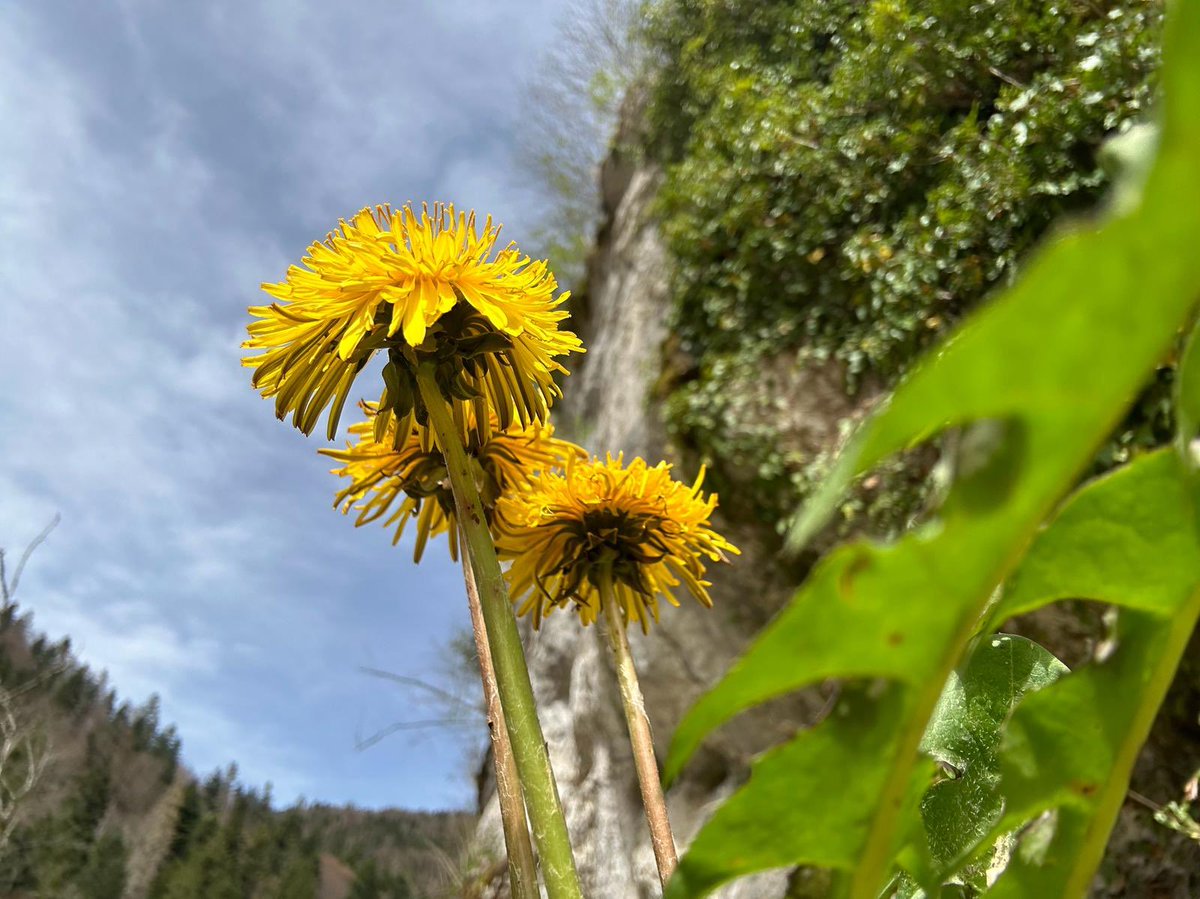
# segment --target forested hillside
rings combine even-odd
[[[371,812],[353,808],[305,804],[278,811],[268,791],[239,783],[235,764],[201,778],[180,765],[181,741],[174,728],[161,720],[157,696],[138,707],[119,700],[116,686],[75,659],[68,639],[53,644],[35,630],[31,614],[20,611],[6,582],[0,617],[0,897],[76,899],[393,899],[444,895],[464,877],[463,844],[474,817],[464,813]]]

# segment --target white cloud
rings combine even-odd
[[[164,619],[159,609],[145,600],[123,599],[110,600],[100,607],[81,608],[70,595],[49,592],[38,596],[36,626],[71,636],[73,649],[99,670],[107,670],[110,678],[131,701],[140,703],[156,692],[170,704],[185,687],[187,680],[196,675],[211,674],[218,669],[221,653],[220,643],[212,638],[187,635]]]

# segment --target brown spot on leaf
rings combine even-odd
[[[855,557],[848,562],[839,574],[837,585],[839,594],[842,600],[848,602],[852,600],[853,580],[871,566],[871,562],[869,554],[865,550],[861,550]]]

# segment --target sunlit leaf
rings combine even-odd
[[[972,653],[964,670],[952,674],[939,700],[921,745],[922,751],[937,761],[951,776],[930,787],[921,801],[921,813],[930,856],[938,869],[947,866],[987,836],[1003,810],[998,753],[1003,726],[1025,695],[1056,681],[1068,669],[1044,648],[1022,637],[1010,635],[987,636]]]
[[[678,896],[703,891],[746,872],[820,857],[824,865],[849,871],[849,895],[872,899],[885,883],[906,825],[904,815],[921,757],[917,749],[943,686],[963,655],[992,594],[1017,562],[1042,521],[1070,489],[1156,365],[1167,356],[1200,291],[1200,76],[1200,3],[1176,4],[1165,53],[1166,102],[1160,149],[1138,207],[1117,219],[1080,225],[1051,242],[1028,265],[1021,280],[971,319],[956,337],[927,359],[849,444],[836,470],[797,523],[793,542],[803,542],[824,522],[857,474],[950,426],[985,422],[976,453],[952,490],[939,520],[887,547],[860,542],[835,551],[816,568],[807,584],[720,684],[696,703],[675,734],[665,772],[673,777],[708,733],[751,705],[831,677],[887,677],[897,682],[893,700],[903,710],[867,767],[794,768],[790,783],[754,776],[731,801],[747,809],[785,789],[812,799],[805,812],[817,823],[798,834],[777,830],[744,838],[723,826],[720,811],[710,826],[727,835],[719,841],[702,832],[680,865]],[[853,780],[879,786],[849,820],[837,789],[814,790],[812,782],[843,784]],[[871,720],[893,720],[875,711]]]
[[[1018,858],[993,891],[999,896],[1017,896],[1036,875],[1047,895],[1082,896],[1101,856],[1107,837],[1124,798],[1134,761],[1160,705],[1200,613],[1200,494],[1177,454],[1164,450],[1139,458],[1125,468],[1091,484],[1074,497],[1035,542],[1000,605],[999,615],[1031,610],[1062,598],[1091,598],[1122,606],[1112,655],[1065,678],[1020,705],[1007,729],[1001,759],[1005,814],[997,830],[1012,829],[1048,809],[1067,807],[1050,844],[1052,852],[1036,864]]]

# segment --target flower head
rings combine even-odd
[[[726,561],[726,554],[739,551],[711,528],[710,517],[718,502],[715,494],[705,498],[700,491],[704,471],[690,487],[673,479],[667,462],[651,467],[639,457],[625,467],[622,457],[567,464],[565,472],[544,472],[520,489],[500,497],[494,528],[501,557],[513,561],[508,573],[513,600],[522,600],[519,614],[532,613],[535,628],[552,609],[573,603],[585,626],[595,621],[601,608],[600,579],[610,575],[625,624],[636,618],[644,633],[658,617],[658,596],[677,606],[672,590],[682,585],[701,605],[712,606],[704,578],[705,560]]]
[[[400,540],[409,521],[415,518],[417,531],[414,560],[419,562],[429,538],[444,533],[448,534],[451,558],[458,559],[458,535],[455,507],[443,456],[435,444],[431,430],[412,423],[405,439],[397,441],[389,429],[395,427],[394,419],[382,441],[375,440],[375,408],[369,404],[363,404],[369,418],[350,427],[352,438],[344,450],[324,449],[319,451],[343,464],[331,472],[350,481],[335,497],[335,505],[345,513],[357,510],[356,527],[388,516],[383,525],[395,528],[393,545]],[[486,440],[467,447],[476,465],[485,512],[490,516],[499,497],[529,480],[538,471],[565,464],[571,458],[583,455],[583,450],[571,443],[553,436],[553,425],[546,423],[501,430],[494,419]],[[478,428],[470,431],[478,441]]]
[[[325,408],[330,407],[328,434],[331,440],[355,376],[377,350],[388,350],[380,433],[391,417],[423,419],[423,404],[413,378],[420,362],[437,364],[439,385],[464,430],[469,415],[485,430],[494,411],[502,427],[545,421],[550,405],[559,394],[553,373],[565,371],[556,357],[583,350],[577,336],[557,326],[569,314],[561,307],[570,294],[555,295],[558,284],[544,262],[534,261],[511,245],[495,252],[500,229],[488,218],[480,230],[473,214],[456,213],[452,205],[435,204],[416,213],[411,206],[365,208],[321,242],[313,242],[300,266],[291,266],[284,281],[262,287],[276,302],[252,308],[247,349],[264,351],[243,361],[255,370],[253,384],[267,397],[275,397],[277,415],[309,434]],[[408,429],[402,423],[395,432],[403,438]]]

